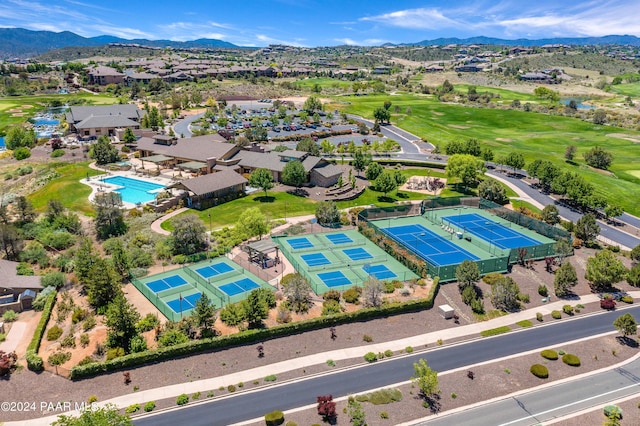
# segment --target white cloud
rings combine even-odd
[[[333,40],[340,43],[344,45],[355,46],[359,45],[358,42],[355,41],[349,38],[338,38]]]
[[[100,34],[106,34],[111,35],[122,38],[127,39],[143,38],[150,39],[155,38],[152,34],[133,28],[111,26],[109,25],[93,25],[92,28],[96,30]]]
[[[360,21],[371,21],[397,27],[413,29],[436,29],[446,27],[455,27],[460,25],[460,23],[447,17],[439,10],[435,8],[419,8],[415,9],[406,9],[380,15],[360,18]]]
[[[378,39],[367,39],[359,41],[354,40],[350,38],[335,38],[334,41],[342,45],[355,46],[377,46],[388,42],[388,40]]]
[[[256,34],[255,37],[257,41],[262,43],[257,43],[260,44],[279,44],[300,47],[305,47],[305,46],[297,41],[288,41],[277,39],[261,34]]]

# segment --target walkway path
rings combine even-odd
[[[171,233],[161,228],[161,224],[165,221],[175,216],[179,215],[179,214],[188,210],[189,209],[184,207],[176,210],[163,216],[156,220],[151,224],[151,230],[159,234],[164,235],[170,235]]]
[[[302,369],[312,365],[323,364],[329,359],[336,361],[363,357],[366,352],[383,352],[387,350],[399,351],[409,346],[416,348],[435,343],[439,340],[453,340],[463,338],[477,338],[482,331],[503,326],[509,326],[522,320],[535,318],[537,312],[547,315],[554,310],[561,310],[566,301],[560,300],[546,305],[522,311],[486,321],[432,332],[388,342],[384,342],[358,347],[345,348],[292,359],[268,365],[217,377],[146,390],[120,396],[101,402],[101,404],[111,403],[121,407],[125,407],[135,403],[160,400],[168,398],[174,398],[183,393],[190,394],[197,392],[205,393],[212,389],[216,389],[241,382],[247,382],[270,375],[276,375],[298,369]],[[33,425],[47,425],[56,419],[55,415],[26,422],[6,422],[4,426]],[[584,304],[598,302],[598,295],[590,294],[581,297],[574,302]],[[640,291],[630,292],[633,298],[640,298]]]
[[[0,344],[0,350],[7,352],[11,352],[15,351],[19,344],[26,330],[27,324],[24,322],[16,321],[18,322],[13,323],[9,332],[6,336],[6,340]]]

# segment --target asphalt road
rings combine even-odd
[[[426,359],[431,368],[437,371],[446,371],[530,350],[538,349],[613,330],[612,321],[622,313],[618,311],[582,317],[509,333],[491,338],[486,338],[456,345],[448,346],[409,356],[397,357],[347,370],[287,383],[257,391],[244,393],[147,417],[135,419],[134,424],[141,426],[173,426],[177,424],[202,425],[226,425],[261,417],[266,413],[275,410],[287,410],[315,403],[317,395],[329,394],[338,397],[354,394],[408,380],[413,372],[413,363],[422,358]],[[636,316],[640,315],[640,306],[623,310]]]
[[[204,112],[199,114],[191,115],[175,123],[173,127],[175,134],[179,137],[183,134],[185,138],[189,138],[192,136],[192,132],[189,129],[189,125],[193,122],[204,116]]]
[[[613,401],[635,394],[640,391],[640,358],[622,367],[556,385],[551,389],[547,388],[529,392],[513,397],[503,399],[474,408],[447,415],[443,414],[429,420],[416,422],[415,426],[431,426],[444,425],[471,426],[484,425],[521,426],[536,425],[598,405],[604,405]]]

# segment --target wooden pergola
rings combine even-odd
[[[259,240],[246,244],[245,248],[249,255],[249,261],[258,264],[263,269],[271,267],[279,262],[279,246],[271,240]],[[268,254],[274,252],[275,250],[275,258],[271,258]]]

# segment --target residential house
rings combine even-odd
[[[145,113],[135,105],[127,104],[122,105],[96,106],[72,106],[66,116],[66,120],[69,126],[69,131],[77,133],[79,138],[84,139],[94,139],[102,135],[111,136],[115,136],[118,129],[127,129],[125,128],[138,129],[141,127],[140,122]]]
[[[120,72],[110,67],[102,66],[97,66],[99,67],[88,69],[88,83],[91,85],[100,85],[117,84],[124,83],[126,76],[126,74]]]
[[[247,182],[246,178],[230,169],[227,169],[189,179],[183,180],[172,185],[169,187],[183,190],[187,193],[186,200],[186,206],[199,209],[205,209],[237,197],[244,192]]]
[[[2,259],[0,259],[0,275],[2,279],[0,283],[0,315],[9,310],[13,310],[17,313],[27,309],[31,309],[31,305],[37,294],[43,288],[40,282],[40,276],[29,276],[17,275],[17,267],[18,263]]]

